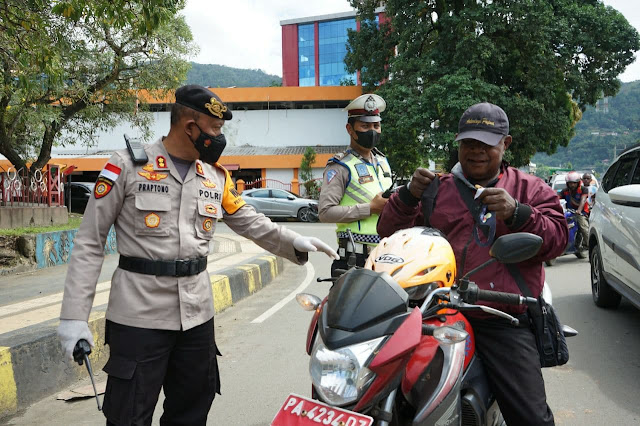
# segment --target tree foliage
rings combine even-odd
[[[40,168],[49,161],[52,145],[79,141],[90,143],[97,130],[106,129],[125,119],[147,131],[150,117],[138,111],[145,105],[138,106],[137,89],[163,92],[176,87],[184,80],[189,64],[183,59],[194,50],[191,33],[184,19],[177,13],[185,6],[182,0],[139,1],[131,0],[62,0],[53,2],[46,0],[3,0],[0,10],[0,152],[18,169],[33,161],[33,167]]]
[[[317,181],[313,179],[312,167],[316,159],[316,151],[311,147],[307,147],[303,156],[299,170],[300,181],[303,185],[305,189],[306,197],[314,199],[319,199],[319,186]]]
[[[258,87],[281,86],[282,78],[278,76],[268,74],[261,70],[257,69],[242,69],[225,66],[224,65],[191,63],[191,68],[187,74],[187,84],[198,84],[203,86],[216,87]]]
[[[457,159],[456,146],[453,141],[460,117],[466,108],[477,102],[488,101],[501,106],[510,118],[510,132],[514,139],[506,158],[515,166],[525,165],[536,151],[552,153],[560,146],[566,146],[574,133],[574,128],[587,105],[593,105],[598,98],[615,94],[620,84],[616,77],[634,60],[633,55],[640,47],[637,32],[620,13],[596,0],[392,0],[384,2],[388,21],[376,26],[372,18],[378,2],[373,0],[350,0],[361,18],[361,30],[349,32],[349,46],[345,61],[350,72],[361,69],[361,79],[367,90],[375,89],[387,102],[387,110],[384,114],[383,148],[389,156],[393,167],[410,170],[424,157],[449,165]]]
[[[541,153],[536,154],[531,160],[539,166],[544,165],[558,167],[570,161],[578,170],[593,170],[599,174],[603,173],[609,164],[613,162],[615,155],[620,154],[623,149],[640,142],[640,81],[623,84],[618,94],[614,97],[608,99],[606,109],[604,102],[600,101],[599,108],[589,107],[585,110],[582,120],[576,125],[576,134],[567,147],[561,147],[552,155]]]

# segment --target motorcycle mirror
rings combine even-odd
[[[296,295],[296,300],[303,309],[307,311],[311,311],[316,310],[321,303],[321,299],[314,295],[306,293],[301,293]]]
[[[530,233],[520,232],[511,234],[504,235],[498,238],[492,246],[489,253],[494,258],[501,263],[506,264],[518,263],[531,258],[537,254],[544,240],[540,236]]]
[[[562,330],[565,337],[572,337],[578,335],[578,331],[567,325],[562,325]]]

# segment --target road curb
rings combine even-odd
[[[16,414],[38,400],[56,393],[87,375],[86,367],[65,360],[56,334],[57,320],[52,320],[46,328],[12,346],[0,346],[0,422],[7,417]],[[283,270],[284,262],[283,258],[271,255],[258,255],[242,264],[227,268],[210,275],[216,313],[219,313],[241,300],[260,290],[274,279]],[[94,371],[100,371],[108,359],[109,351],[104,344],[105,311],[93,311],[88,323],[94,338],[95,346],[90,357]]]

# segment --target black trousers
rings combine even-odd
[[[151,425],[153,413],[162,387],[165,395],[164,412],[160,420],[160,425],[205,425],[208,413],[216,393],[220,393],[220,385],[217,361],[218,352],[215,343],[213,318],[206,323],[186,331],[175,331],[137,328],[106,321],[105,341],[110,347],[110,357],[104,369],[108,376],[103,409],[108,425],[126,426],[131,425]]]
[[[554,425],[554,417],[547,403],[544,382],[534,336],[527,324],[519,328],[514,327],[505,320],[499,319],[482,319],[468,318],[473,328],[476,341],[476,351],[483,361],[492,390],[496,398],[507,425],[516,426],[533,426]]]

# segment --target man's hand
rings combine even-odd
[[[504,188],[484,188],[479,197],[482,203],[486,205],[488,210],[495,213],[497,219],[506,220],[510,219],[513,215],[516,207],[516,201]]]
[[[89,343],[91,347],[94,347],[94,343],[93,336],[88,327],[87,321],[61,319],[57,332],[65,357],[73,361],[73,351],[75,346],[79,340],[84,339]]]
[[[373,214],[380,214],[382,211],[385,205],[388,201],[388,198],[384,198],[382,195],[382,192],[380,192],[371,200],[370,205],[370,212]]]
[[[294,239],[293,244],[294,248],[300,252],[312,252],[321,251],[327,254],[327,256],[336,260],[340,259],[339,255],[329,246],[317,238],[313,237],[299,236]]]
[[[425,168],[417,168],[413,175],[409,184],[408,188],[411,194],[417,199],[421,199],[423,193],[430,183],[434,180],[436,175],[432,172]]]

